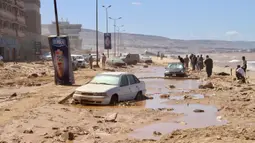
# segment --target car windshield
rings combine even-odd
[[[180,63],[170,63],[168,66],[169,69],[182,69],[183,67],[184,66]]]
[[[118,85],[119,83],[119,78],[121,77],[114,75],[109,75],[101,74],[96,76],[89,82],[92,84],[99,84],[114,85]]]

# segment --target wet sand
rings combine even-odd
[[[0,141],[13,142],[30,142],[34,143],[43,142],[47,143],[58,142],[66,142],[69,132],[75,136],[73,142],[95,143],[147,143],[151,142],[155,143],[198,142],[229,142],[244,143],[254,142],[255,138],[255,124],[254,85],[250,84],[240,84],[232,80],[232,76],[219,76],[213,75],[212,79],[205,79],[205,72],[199,73],[189,73],[191,76],[200,77],[200,80],[194,79],[181,80],[179,79],[164,79],[163,76],[164,67],[151,65],[148,68],[139,65],[135,66],[130,66],[126,69],[115,69],[119,71],[127,71],[133,73],[139,77],[148,77],[143,79],[146,83],[148,92],[147,96],[151,98],[145,101],[121,103],[120,106],[94,106],[74,105],[70,104],[69,100],[64,104],[58,104],[58,101],[72,92],[77,86],[56,86],[51,82],[42,86],[36,87],[35,90],[12,97],[5,95],[2,100],[11,99],[10,104],[1,103],[0,134]],[[94,70],[84,69],[75,72],[76,82],[77,85],[81,85],[103,70],[98,69]],[[199,89],[199,84],[211,81],[214,85],[214,89]],[[116,122],[106,122],[105,119],[116,112],[117,114]],[[8,87],[2,87],[0,91],[4,91]],[[163,77],[161,78],[152,78],[154,77]]]

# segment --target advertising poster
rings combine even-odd
[[[71,55],[69,45],[69,40],[68,36],[49,36],[48,38],[51,51],[52,60],[55,72],[55,84],[58,85],[70,85],[74,84],[74,78],[72,64]]]
[[[111,33],[104,33],[104,48],[109,50],[109,49],[113,48],[111,46]]]

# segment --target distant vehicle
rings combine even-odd
[[[140,55],[140,62],[145,63],[152,63],[152,58],[146,55]]]
[[[185,68],[184,68],[183,64],[179,62],[174,62],[176,63],[169,63],[167,67],[166,66],[165,74],[164,72],[165,77],[167,76],[171,77],[169,76],[182,76],[182,77],[186,76]]]
[[[125,54],[121,56],[121,58],[124,62],[128,64],[132,64],[136,65],[140,60],[140,58],[139,54]]]
[[[44,54],[41,56],[41,58],[42,60],[51,61],[52,59],[51,53],[49,52]]]
[[[106,60],[106,63],[111,66],[115,66],[120,67],[127,65],[126,64],[124,61],[119,58],[115,57],[116,58],[110,58]]]
[[[144,82],[139,80],[137,77],[132,74],[127,73],[123,72],[105,72],[95,76],[90,82],[76,89],[74,94],[73,97],[74,101],[79,102],[77,103],[94,104],[109,104],[114,105],[120,101],[135,100],[133,99],[138,100],[142,99],[142,96],[146,94],[145,84]]]
[[[93,61],[96,61],[97,57],[97,55],[95,54],[91,54],[92,58],[93,56]],[[100,63],[100,53],[98,56],[98,60]]]
[[[75,58],[77,62],[77,66],[83,68],[85,68],[88,64],[85,60],[83,56],[81,55],[75,55],[73,54],[70,56]]]
[[[89,63],[89,56],[91,55],[87,54],[84,54],[82,55],[87,63]]]

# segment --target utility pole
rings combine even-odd
[[[117,49],[118,53],[119,55],[120,53],[120,42],[121,44],[120,37],[120,28],[125,26],[123,25],[119,26],[115,26],[119,29],[117,30],[118,36],[117,35],[118,41],[117,39],[118,43],[118,48],[117,46],[118,50]]]
[[[56,28],[57,36],[59,36],[60,35],[59,28],[58,15],[57,2],[58,1],[54,0],[54,4],[55,16]]]
[[[116,56],[116,21],[120,19],[122,19],[122,17],[116,18],[109,17],[109,19],[113,20],[114,22],[114,56]]]
[[[99,67],[98,60],[98,53],[99,55],[98,50],[98,0],[96,0],[96,66]]]
[[[106,14],[106,33],[108,33],[108,9],[112,6],[110,5],[107,7],[104,6],[104,5],[101,7],[105,8]],[[107,49],[107,55],[109,59],[109,49]]]

